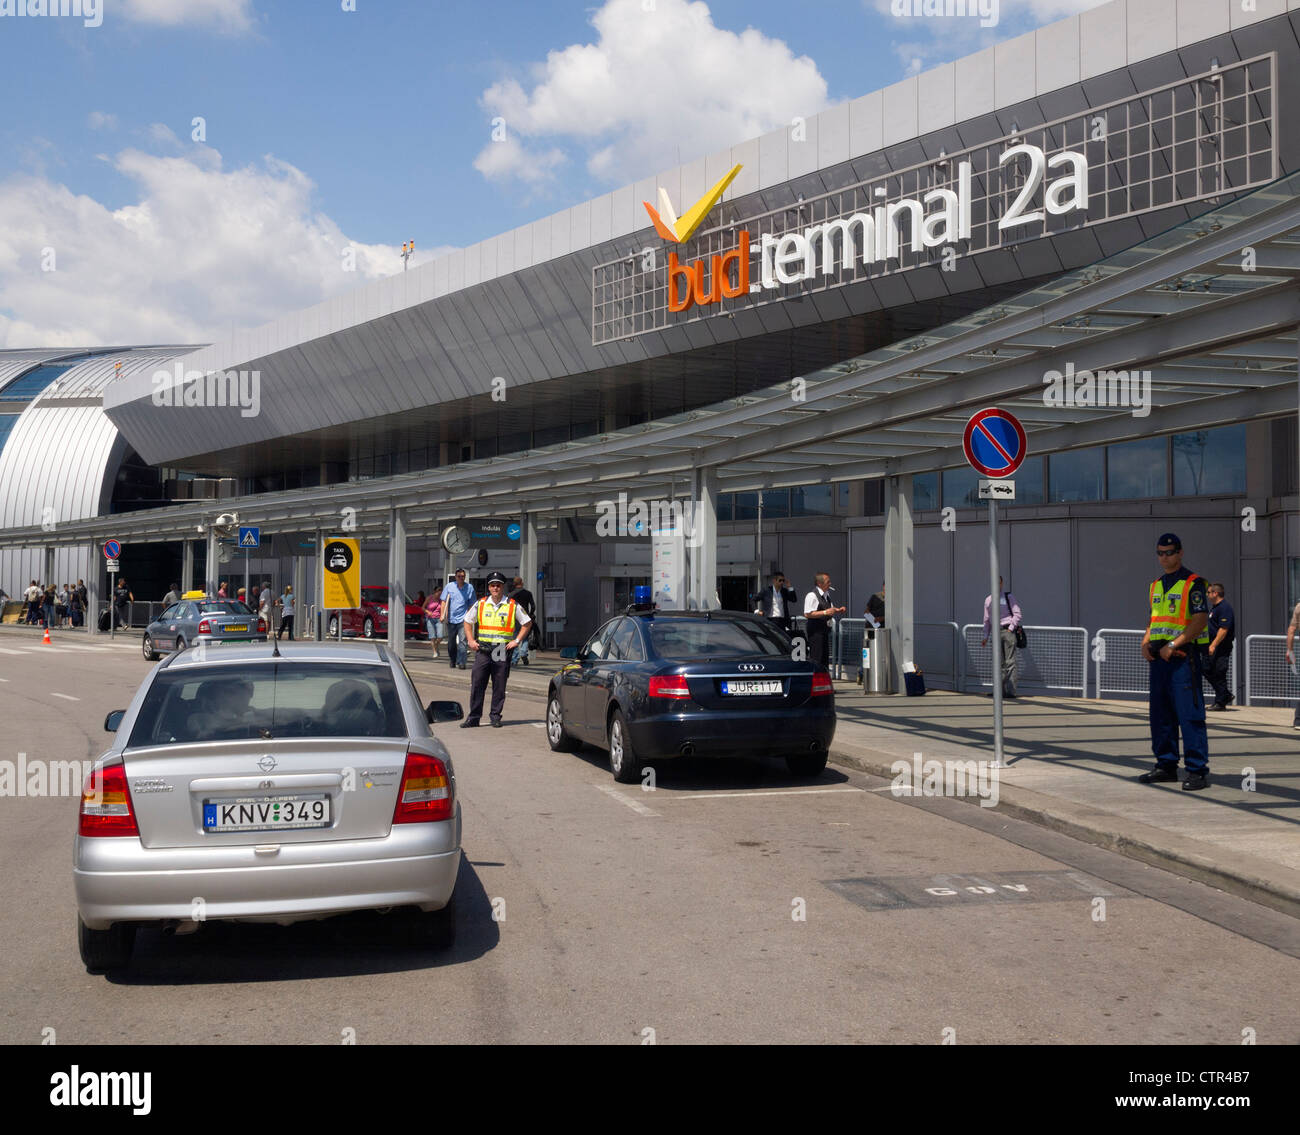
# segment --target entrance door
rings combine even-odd
[[[754,583],[753,577],[741,576],[724,576],[718,578],[717,585],[719,601],[724,610],[739,611],[752,611],[751,593]]]

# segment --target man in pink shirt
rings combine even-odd
[[[1003,588],[1003,579],[999,576],[999,591],[1002,689],[1004,697],[1016,698],[1016,631],[1021,625],[1021,610],[1013,594]],[[984,636],[981,645],[987,645],[990,633],[992,596],[985,599],[983,622]]]

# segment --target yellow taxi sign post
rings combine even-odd
[[[360,561],[358,540],[344,537],[327,537],[322,550],[322,606],[326,611],[352,609],[360,607]],[[342,618],[339,622],[339,637],[342,638]]]

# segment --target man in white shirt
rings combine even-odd
[[[835,616],[844,614],[847,608],[843,606],[835,607],[830,597],[831,585],[829,574],[819,573],[814,578],[815,588],[806,595],[804,603],[804,614],[806,621],[808,648],[808,660],[829,670],[829,641]]]
[[[1003,696],[1014,699],[1017,695],[1016,672],[1017,629],[1021,624],[1022,613],[1013,593],[1003,589],[1003,579],[999,576],[999,588],[1001,592],[999,599],[1000,615],[999,624],[1001,668]],[[985,601],[983,622],[984,636],[981,645],[987,644],[992,627],[991,621],[992,597],[988,596]],[[995,648],[995,655],[1000,652]]]
[[[754,613],[766,616],[788,633],[792,630],[792,619],[799,606],[797,592],[790,587],[784,574],[778,570],[772,573],[770,585],[758,595]]]

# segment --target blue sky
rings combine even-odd
[[[0,346],[65,346],[148,341],[208,341],[235,326],[251,326],[400,268],[400,245],[414,238],[419,259],[493,235],[676,164],[744,138],[1095,4],[1095,0],[1000,0],[997,25],[983,30],[972,17],[899,18],[900,0],[710,0],[603,0],[595,5],[561,2],[447,3],[422,0],[349,0],[102,0],[102,21],[5,14],[39,0],[0,0],[0,87],[7,112],[0,120]],[[340,270],[342,249],[355,249],[356,274]],[[493,144],[491,119],[504,118],[506,143]],[[204,119],[205,138],[192,138],[194,117]]]

